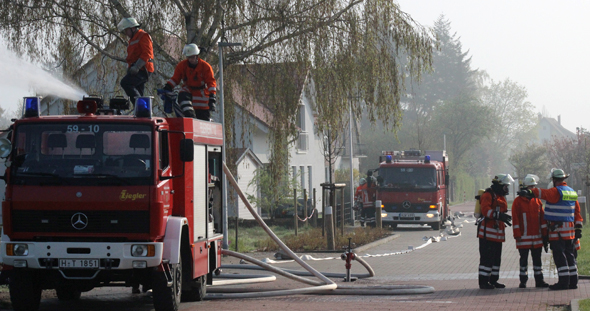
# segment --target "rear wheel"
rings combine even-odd
[[[176,311],[179,309],[181,292],[182,290],[182,261],[177,265],[170,265],[170,271],[172,278],[172,286],[168,287],[166,273],[163,271],[154,271],[152,277],[152,289],[153,303],[156,311]]]
[[[14,310],[37,310],[39,307],[42,290],[37,279],[32,271],[22,270],[14,270],[9,286],[9,289],[12,306]]]
[[[72,286],[59,286],[61,287],[57,287],[55,291],[57,296],[60,301],[65,301],[76,300],[80,299],[81,295],[81,291],[77,290]]]

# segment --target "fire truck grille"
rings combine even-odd
[[[418,204],[414,203],[409,205],[409,207],[407,203],[404,207],[403,201],[398,203],[390,204],[384,204],[384,209],[388,212],[400,212],[404,213],[411,212],[424,213],[428,211],[429,209],[429,204]]]
[[[12,210],[12,216],[13,232],[40,232],[63,233],[149,233],[149,211],[84,211],[84,212],[72,211]]]

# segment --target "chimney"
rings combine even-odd
[[[561,125],[561,116],[559,115],[557,116],[558,124]]]

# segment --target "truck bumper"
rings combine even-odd
[[[435,210],[424,213],[410,213],[390,212],[386,212],[387,216],[382,218],[382,223],[387,224],[426,224],[441,223],[441,217],[438,211]]]
[[[119,269],[123,270],[137,268],[157,267],[162,261],[163,243],[132,242],[120,243],[106,243],[68,242],[26,242],[18,241],[14,242],[2,241],[0,244],[0,254],[4,264],[16,267],[38,269],[57,269],[61,268],[68,269],[74,268],[87,269]],[[149,257],[136,257],[131,255],[131,251],[132,245],[154,245],[154,255]],[[26,255],[20,256],[14,255],[10,257],[7,253],[7,243],[26,245],[28,251]]]

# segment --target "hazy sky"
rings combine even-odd
[[[398,0],[402,10],[411,15],[413,19],[425,26],[432,27],[436,19],[443,13],[450,22],[452,30],[459,37],[465,51],[469,50],[469,54],[472,58],[472,67],[487,71],[491,78],[498,82],[508,78],[526,88],[528,92],[528,99],[536,108],[537,112],[545,111],[551,117],[556,118],[561,114],[561,122],[564,127],[575,133],[576,126],[590,129],[590,31],[590,1],[580,0],[549,1],[543,0],[476,0]]]

